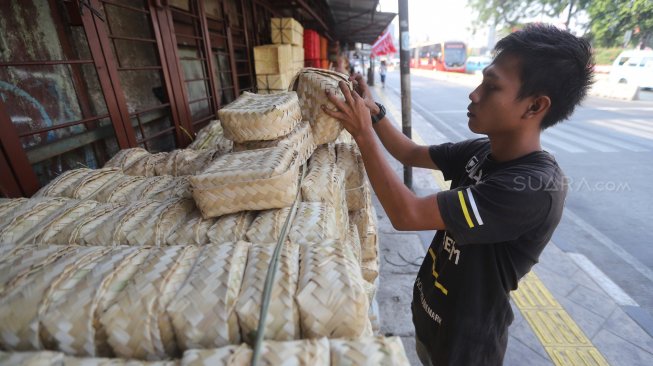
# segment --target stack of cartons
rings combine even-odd
[[[292,18],[271,18],[271,37],[274,44],[258,46],[254,48],[254,53],[255,67],[257,78],[257,86],[259,93],[264,94],[278,93],[287,90],[289,83],[292,78],[303,66],[304,55],[303,46],[303,28],[299,22]]]
[[[320,37],[318,33],[314,30],[306,29],[304,33],[304,37],[303,42],[305,55],[304,53],[305,66],[308,67],[322,68],[320,56],[321,48]]]
[[[271,94],[286,91],[292,77],[292,47],[288,44],[274,44],[272,45],[265,45],[254,47],[254,58],[258,92],[262,94]]]

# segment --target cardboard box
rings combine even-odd
[[[281,74],[258,75],[256,76],[257,90],[287,90],[291,79],[293,75],[292,70],[286,72]]]
[[[271,18],[271,32],[272,42],[275,44],[284,44],[303,45],[303,27],[299,22],[292,18]]]
[[[263,45],[254,47],[254,57],[255,71],[257,75],[269,75],[282,74],[288,71],[292,66],[292,52],[291,45],[287,44],[275,44],[273,45]]]

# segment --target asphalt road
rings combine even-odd
[[[653,196],[649,190],[653,174],[653,92],[642,92],[640,101],[620,101],[589,97],[570,119],[544,132],[542,138],[542,146],[553,154],[569,179],[569,189],[564,216],[552,240],[563,250],[584,255],[610,279],[619,286],[647,312],[653,315],[653,241],[651,237],[653,213]],[[434,78],[419,70],[411,75],[413,113],[412,118],[413,129],[430,145],[450,141],[459,141],[480,136],[468,131],[466,109],[469,102],[468,95],[473,89],[473,80]],[[400,107],[399,72],[388,72],[384,94]]]

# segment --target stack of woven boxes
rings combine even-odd
[[[281,248],[264,329],[262,364],[324,365],[407,365],[400,339],[372,336],[379,327],[370,311],[378,268],[375,216],[360,154],[340,125],[319,109],[326,88],[343,100],[336,83],[347,76],[321,70],[303,69],[297,76],[296,91],[267,95],[246,93],[220,111],[221,127],[213,123],[197,136],[213,135],[222,128],[225,136],[203,138],[200,145],[229,138],[231,149],[180,150],[156,155],[140,149],[123,150],[101,170],[79,169],[64,173],[30,199],[0,200],[0,244],[0,277],[0,350],[0,364],[23,364],[35,361],[93,365],[120,361],[96,357],[117,357],[141,364],[157,360],[162,364],[249,365],[259,323],[265,277],[272,262],[275,246]]]
[[[299,22],[292,18],[271,18],[271,34],[273,44],[254,47],[254,53],[255,67],[257,78],[257,88],[259,93],[264,94],[278,93],[287,90],[289,82],[295,74],[303,67],[304,61],[303,36],[304,29]]]

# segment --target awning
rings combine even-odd
[[[396,13],[376,12],[378,0],[272,0],[270,10],[276,16],[291,16],[300,21],[305,28],[314,29],[324,34],[331,40],[337,40],[343,43],[358,43],[373,44],[385,30],[395,17]]]
[[[385,30],[395,17],[396,13],[378,12],[376,10],[378,4],[378,0],[326,0],[334,20],[334,24],[332,30],[335,38],[345,43],[359,43],[373,44],[377,39]]]

